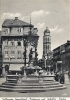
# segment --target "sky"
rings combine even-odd
[[[57,47],[67,42],[67,40],[70,40],[70,12],[69,14],[70,10],[70,0],[0,0],[0,29],[1,31],[1,26],[4,20],[7,19],[14,19],[14,17],[18,17],[19,19],[24,21],[30,23],[30,14],[31,16],[31,23],[35,26],[33,27],[37,27],[38,29],[39,40],[38,41],[38,58],[42,58],[43,50],[43,40],[44,30],[45,30],[47,26],[50,31],[51,39],[51,50],[52,50]]]

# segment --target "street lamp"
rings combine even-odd
[[[26,52],[27,40],[26,38],[22,39],[24,40],[24,47],[25,49],[23,54],[24,56],[24,64],[26,67]]]
[[[45,56],[45,67],[46,69],[46,64],[47,56]]]
[[[24,56],[24,76],[26,76],[25,68],[26,66],[26,49],[27,43],[27,39],[28,38],[24,37],[23,36],[24,46],[25,49],[23,54]]]

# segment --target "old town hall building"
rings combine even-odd
[[[29,58],[30,51],[32,51],[32,60],[36,59],[35,58],[36,53],[37,43],[39,36],[37,34],[38,31],[36,27],[35,29],[34,27],[35,26],[30,23],[27,23],[18,19],[18,17],[15,17],[15,19],[5,19],[2,25],[2,51],[3,59],[3,63],[2,70],[3,68],[2,72],[4,76],[5,75],[6,67],[7,66],[9,66],[9,69],[12,70],[12,69],[17,70],[15,69],[19,70],[20,68],[20,67],[24,66],[25,62],[27,66],[30,59]],[[27,54],[24,54],[25,53]]]

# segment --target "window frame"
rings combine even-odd
[[[18,46],[21,46],[21,41],[18,41],[17,44]],[[19,44],[20,42],[20,45]]]

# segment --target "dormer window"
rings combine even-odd
[[[18,28],[18,32],[22,33],[21,32],[21,28]]]
[[[19,30],[21,33],[21,28]]]
[[[6,35],[8,33],[8,29],[6,29],[5,31]]]

